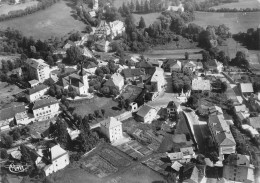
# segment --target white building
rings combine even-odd
[[[43,84],[41,84],[39,85],[34,87],[27,90],[26,95],[26,97],[29,102],[33,102],[37,100],[48,92],[49,87]]]
[[[114,73],[109,80],[108,79],[104,85],[104,86],[113,87],[119,88],[118,89],[120,92],[123,88],[124,84],[124,79],[122,75],[118,73]]]
[[[50,157],[48,159],[50,160],[51,164],[46,165],[43,170],[44,170],[46,176],[48,176],[53,173],[64,168],[68,165],[69,165],[70,161],[69,160],[69,156],[68,152],[61,148],[60,145],[56,145],[52,147],[49,150]]]
[[[157,110],[154,108],[150,106],[145,104],[145,105],[142,106],[137,113],[137,120],[141,121],[145,123],[151,123],[155,118],[157,114]]]
[[[50,68],[49,66],[44,60],[40,59],[36,59],[30,58],[25,61],[25,64],[28,70],[28,73],[31,79],[35,79],[39,81],[41,83],[45,81],[46,79],[50,78]]]
[[[214,141],[218,149],[219,153],[219,155],[230,154],[235,153],[236,149],[236,143],[230,130],[230,127],[225,119],[223,115],[210,115],[209,118],[208,125],[212,135]]]
[[[154,86],[155,91],[159,93],[163,91],[165,87],[166,83],[166,81],[164,75],[164,70],[162,68],[156,67],[154,68],[156,69],[153,75],[152,76],[150,81],[152,86]]]
[[[181,110],[182,111],[180,104],[180,102],[173,100],[175,101],[170,101],[167,106],[167,114],[170,116],[174,116],[176,111],[178,114]]]
[[[88,93],[89,85],[88,80],[88,76],[86,72],[85,70],[84,72],[83,65],[81,69],[78,73],[74,73],[66,77],[62,78],[62,84],[64,88],[64,89],[68,89],[69,86],[73,87],[77,92],[80,95],[87,95]]]
[[[53,117],[58,115],[59,111],[59,105],[58,101],[54,98],[52,97],[50,97],[46,99],[42,99],[35,101],[33,108],[33,113],[36,120],[41,121],[47,120],[53,118]]]
[[[109,26],[111,30],[110,33],[111,31],[111,37],[113,40],[116,36],[121,35],[125,32],[125,29],[124,22],[117,20],[113,22],[111,22],[110,21]]]
[[[179,6],[169,6],[167,10],[170,11],[179,11],[184,12],[184,8],[182,3],[181,2]]]
[[[111,143],[115,142],[123,137],[122,128],[122,123],[115,118],[114,117],[110,117],[100,122],[101,129],[102,133],[104,133],[109,139]]]

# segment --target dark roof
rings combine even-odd
[[[145,105],[141,107],[137,113],[138,116],[145,117],[148,112],[152,109],[154,109],[154,108],[148,105]]]
[[[24,104],[19,104],[21,105],[16,105],[0,110],[0,120],[4,120],[12,118],[14,118],[17,113],[25,112],[26,111],[25,106]]]
[[[170,101],[167,106],[167,108],[176,108],[181,104],[176,101]]]
[[[207,62],[207,63],[209,67],[217,67],[217,63],[216,60],[212,59]]]
[[[123,70],[123,74],[125,78],[133,77],[140,76],[145,74],[140,68],[136,68],[134,69],[125,69]]]
[[[49,88],[49,87],[43,84],[39,84],[41,85],[38,85],[34,87],[27,90],[27,93],[30,95],[45,89],[48,88]]]
[[[141,68],[152,68],[153,66],[148,62],[144,60],[141,61],[136,64],[136,67]]]
[[[46,106],[47,106],[58,103],[58,102],[55,98],[51,97],[50,97],[46,99],[37,100],[34,104],[33,109],[34,110],[45,107]]]

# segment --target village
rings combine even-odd
[[[133,169],[143,167],[162,176],[169,182],[185,182],[189,183],[212,182],[231,182],[250,183],[259,182],[260,151],[258,147],[260,143],[260,96],[259,73],[255,70],[244,67],[225,65],[217,59],[209,59],[205,65],[205,51],[197,50],[179,49],[178,58],[153,58],[141,54],[134,54],[122,51],[119,44],[110,44],[127,31],[124,21],[116,20],[108,22],[102,20],[86,34],[75,33],[57,49],[52,52],[57,60],[55,65],[52,61],[27,57],[22,59],[19,67],[13,68],[6,73],[6,82],[19,87],[19,92],[12,94],[14,100],[0,108],[1,152],[0,164],[3,171],[7,172],[4,179],[11,180],[15,174],[17,180],[21,180],[28,174],[35,174],[34,178],[27,177],[26,181],[30,182],[43,179],[54,183],[55,177],[62,175],[66,178],[72,169],[80,170],[92,179],[86,179],[92,182],[99,180],[106,182],[127,182],[122,175]],[[93,7],[89,12],[89,16],[95,18],[99,12],[98,0],[93,0]],[[181,4],[177,6],[168,6],[169,11],[185,11]],[[243,52],[238,51],[237,57]]]

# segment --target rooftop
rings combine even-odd
[[[124,78],[134,77],[141,76],[145,74],[140,68],[131,69],[129,68],[130,69],[124,69],[123,71],[123,75],[126,77]]]
[[[16,105],[0,110],[0,121],[2,120],[11,119],[9,118],[14,118],[17,113],[25,112],[26,111],[25,106],[24,104],[19,104],[21,105]]]
[[[203,80],[193,79],[192,82],[192,90],[196,90],[209,91],[211,90],[211,87],[210,80]]]
[[[142,106],[137,113],[138,116],[145,117],[151,109],[155,109],[154,108],[150,106],[145,104],[145,105]]]
[[[47,66],[48,67],[50,66],[46,63],[45,62],[45,61],[41,59],[37,59],[29,58],[31,59],[27,59],[26,62],[26,63],[32,67],[37,68],[41,66],[43,67]]]
[[[240,83],[240,89],[242,93],[253,93],[254,92],[252,83]]]
[[[114,117],[110,117],[100,122],[100,124],[106,128],[113,128],[117,126],[122,125],[122,123],[115,118]]]
[[[61,145],[56,145],[50,148],[51,157],[52,162],[53,161],[58,158],[68,153],[63,149],[59,146]]]
[[[43,90],[49,88],[49,87],[43,84],[39,84],[41,85],[38,85],[34,87],[27,90],[27,92],[30,96],[31,95],[38,92]]]
[[[260,129],[260,117],[259,116],[257,117],[250,117],[249,120],[249,124],[253,127],[257,129]]]
[[[50,97],[46,99],[42,99],[35,101],[33,108],[33,110],[34,110],[48,106],[58,103],[58,102],[55,98],[51,97]]]

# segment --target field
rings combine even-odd
[[[12,95],[16,94],[22,91],[24,91],[15,85],[11,85],[5,82],[0,82],[0,109],[6,105],[6,104],[11,103],[15,99]]]
[[[1,28],[5,29],[5,28],[9,27],[14,28],[19,30],[26,36],[31,36],[37,39],[47,39],[53,36],[61,37],[73,31],[82,31],[86,25],[80,21],[73,18],[71,13],[72,9],[67,5],[65,1],[61,0],[61,1],[44,10],[39,11],[30,15],[25,16],[6,21],[1,22]]]
[[[0,5],[0,15],[7,14],[11,11],[22,10],[26,9],[28,7],[34,6],[38,4],[38,1],[30,1],[23,3],[14,5],[4,4],[3,3],[1,7]]]
[[[147,27],[155,21],[161,14],[162,13],[149,13],[147,14],[133,14],[136,25],[137,24],[139,23],[141,16],[144,18],[146,24],[146,28]]]
[[[95,110],[105,109],[105,116],[115,116],[121,114],[123,111],[116,110],[115,108],[117,108],[118,104],[118,103],[114,101],[110,98],[102,97],[94,97],[93,101],[92,99],[88,102],[83,102],[80,104],[75,104],[71,103],[70,106],[71,107],[75,107],[75,109],[74,113],[78,113],[77,114],[82,116],[83,117],[87,114],[94,113]]]
[[[260,8],[260,1],[256,0],[239,0],[239,2],[229,3],[224,4],[217,6],[212,7],[212,9],[230,8],[231,9],[235,8],[238,9],[243,8],[241,9],[252,8]]]
[[[205,28],[209,25],[216,25],[224,24],[230,28],[231,33],[245,32],[250,28],[255,28],[255,29],[259,26],[259,22],[260,12],[237,13],[222,13],[204,12],[195,12],[195,21],[192,22]]]

